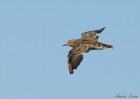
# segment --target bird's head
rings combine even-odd
[[[77,41],[76,39],[72,39],[74,40],[69,40],[66,45],[65,43],[63,46],[69,46],[74,47]]]

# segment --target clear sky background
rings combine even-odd
[[[120,94],[127,95],[131,94],[136,95],[140,98],[140,0],[105,0],[66,0],[22,0],[0,0],[0,99],[118,99],[113,96]],[[100,42],[111,44],[114,46],[113,50],[92,51],[87,54],[84,54],[84,59],[80,66],[75,70],[73,75],[69,75],[67,64],[67,57],[68,51],[72,48],[61,46],[69,40],[81,37],[81,33],[87,31],[101,28],[103,27],[108,27],[100,35]]]

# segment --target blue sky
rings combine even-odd
[[[0,0],[0,99],[113,99],[115,95],[120,94],[127,95],[131,94],[136,95],[140,97],[140,51],[140,0],[107,0],[106,1],[100,0],[85,0],[69,1],[59,0],[61,1],[53,0],[19,0]],[[84,54],[84,59],[80,66],[75,71],[73,75],[69,75],[67,64],[67,57],[68,51],[72,48],[61,46],[71,39],[80,38],[82,32],[96,29],[104,27],[107,27],[100,36],[100,42],[111,44],[115,47],[113,50],[92,51],[87,54]]]

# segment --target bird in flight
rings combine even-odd
[[[105,28],[106,27],[99,29],[91,31],[88,31],[81,34],[83,36],[79,39],[73,39],[68,41],[67,44],[62,45],[65,46],[69,46],[73,48],[69,51],[68,56],[68,65],[69,73],[72,74],[73,74],[73,70],[76,69],[77,69],[78,65],[79,66],[83,59],[83,53],[87,53],[92,50],[99,50],[108,49],[112,49],[113,47],[114,46],[110,45],[99,42],[98,41],[99,36],[97,34],[101,33]]]

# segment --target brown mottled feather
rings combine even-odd
[[[84,40],[89,41],[93,43],[93,42],[97,42],[99,37],[99,35],[98,37],[96,33],[101,33],[105,28],[106,27],[99,29],[91,31],[88,31],[81,34],[82,35],[81,39]]]
[[[83,59],[83,55],[81,54],[78,55],[70,56],[68,60],[69,71],[71,75],[72,74],[74,69],[78,69],[77,68],[80,64],[80,63]]]
[[[74,69],[77,69],[78,65],[79,66],[83,59],[83,57],[82,53],[86,52],[88,49],[89,48],[81,44],[77,46],[70,50],[68,56],[68,65],[70,74],[72,74]]]

